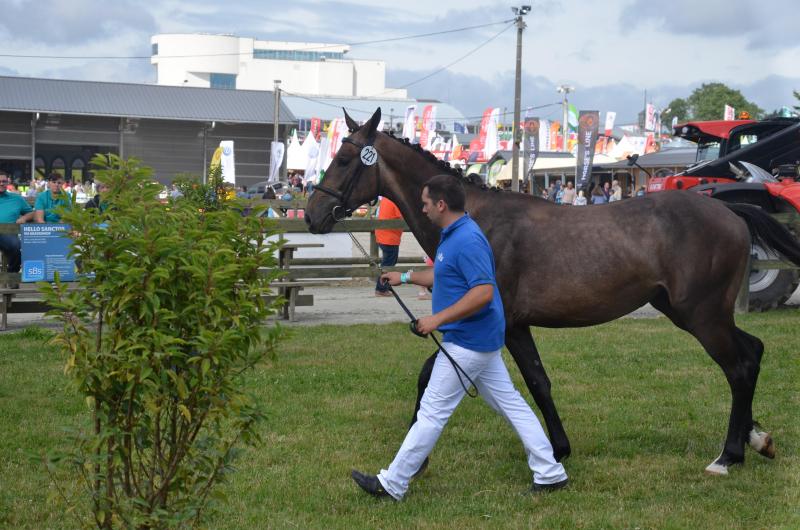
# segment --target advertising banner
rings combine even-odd
[[[587,190],[591,177],[594,153],[599,130],[599,111],[580,111],[578,129],[578,139],[576,165],[576,188],[580,190]]]
[[[234,141],[221,141],[219,146],[222,150],[221,159],[220,159],[223,181],[227,183],[235,184],[235,171],[234,148]]]
[[[486,124],[486,128],[483,146],[483,152],[486,160],[490,159],[499,150],[499,142],[497,126],[498,126],[499,114],[500,108],[492,108]]]
[[[616,112],[611,111],[607,111],[606,114],[605,125],[604,130],[605,128],[605,136],[610,137],[612,134],[616,116]]]
[[[428,105],[424,107],[421,126],[420,144],[423,149],[430,149],[432,133],[435,129],[435,119],[436,107],[432,105]]]
[[[655,130],[656,122],[655,110],[655,106],[651,104],[646,104],[645,123],[645,131],[651,131]]]
[[[561,145],[560,141],[561,137],[561,125],[559,121],[552,121],[550,129],[550,151],[557,151],[561,150]]]
[[[314,139],[317,140],[321,131],[321,118],[311,118],[311,125],[310,132]]]
[[[21,268],[22,282],[53,281],[57,271],[61,281],[76,281],[76,272],[75,261],[69,254],[71,240],[68,235],[70,226],[62,223],[45,224],[20,224],[20,232],[22,264]]]
[[[724,107],[724,120],[726,121],[730,121],[735,119],[735,108],[726,104]]]
[[[524,123],[524,139],[524,148],[523,152],[524,160],[525,176],[530,177],[537,158],[539,154],[540,146],[540,128],[541,124],[539,118],[529,118]]]
[[[416,120],[416,105],[411,105],[413,106],[408,106],[405,112],[404,122],[402,134],[402,137],[408,139],[413,142],[415,138],[416,134],[415,130]]]
[[[272,141],[271,143],[270,158],[270,173],[268,182],[272,183],[278,181],[280,177],[280,171],[283,160],[285,148],[283,143]]]
[[[484,112],[482,118],[478,137],[480,148],[482,149],[486,142],[487,133],[492,113],[494,109],[492,108],[487,108]]]

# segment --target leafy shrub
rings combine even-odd
[[[61,491],[87,491],[89,497],[75,503],[77,514],[88,510],[92,516],[81,518],[84,526],[153,528],[177,527],[198,521],[216,486],[230,471],[236,444],[257,442],[256,424],[264,416],[258,405],[243,390],[242,375],[273,352],[280,335],[279,327],[262,328],[263,319],[276,309],[262,298],[276,274],[275,244],[265,239],[275,231],[266,219],[255,216],[244,217],[226,206],[224,197],[193,196],[163,204],[155,198],[161,186],[151,180],[151,171],[134,160],[105,155],[94,158],[97,178],[110,186],[103,211],[78,209],[63,215],[73,230],[73,250],[87,275],[80,279],[81,289],[69,291],[59,282],[41,287],[63,327],[53,340],[66,351],[66,372],[91,409],[91,421],[60,454],[50,455],[48,463],[52,472],[72,469],[76,478],[73,487]]]

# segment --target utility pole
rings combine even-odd
[[[567,152],[568,129],[569,129],[568,120],[568,93],[575,91],[574,87],[567,85],[561,85],[557,87],[557,92],[563,94],[562,105],[563,114],[562,129],[562,148],[563,152]]]
[[[521,67],[522,45],[522,34],[523,30],[526,26],[522,17],[531,11],[531,5],[524,5],[519,7],[512,7],[512,11],[516,16],[517,35],[516,52],[515,98],[514,103],[514,115],[512,127],[512,191],[519,192],[519,160],[520,138],[520,129],[519,125],[520,119],[521,95]]]
[[[280,141],[279,130],[280,98],[280,80],[274,80],[274,120],[273,124],[274,128],[274,142],[277,143]],[[280,181],[280,169],[278,172]],[[272,148],[271,150],[271,157],[272,155]],[[272,161],[270,159],[270,164]]]

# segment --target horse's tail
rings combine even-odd
[[[734,213],[744,220],[747,225],[751,235],[751,240],[759,243],[766,247],[772,248],[797,265],[800,265],[800,243],[789,230],[761,208],[753,205],[740,203],[726,203],[726,206]]]

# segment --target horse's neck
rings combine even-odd
[[[382,193],[397,205],[410,229],[428,256],[434,256],[440,237],[440,229],[433,225],[422,211],[421,193],[425,183],[431,177],[441,172],[440,168],[426,159],[418,152],[392,139],[387,137],[382,140],[388,143],[382,151],[385,161],[384,170],[381,174]]]

